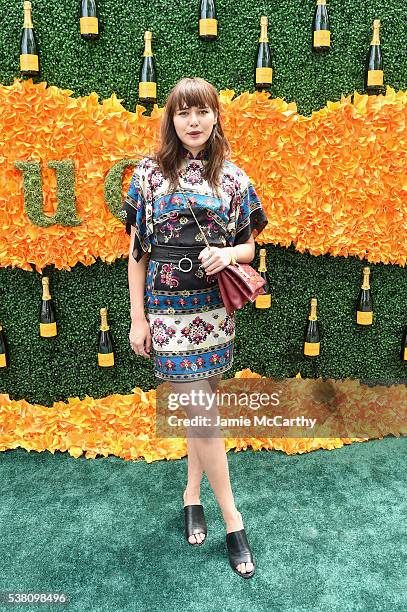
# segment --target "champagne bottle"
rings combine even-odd
[[[326,5],[326,0],[318,0],[315,9],[312,27],[313,35],[313,50],[317,52],[323,52],[330,49],[330,27],[329,18]]]
[[[406,326],[404,331],[404,335],[402,343],[401,358],[401,359],[403,362],[407,362],[407,326]]]
[[[49,277],[42,277],[42,283],[43,291],[40,312],[40,337],[53,337],[57,335],[57,328],[54,309],[49,289]]]
[[[114,353],[112,336],[110,330],[107,320],[107,308],[101,308],[100,310],[101,322],[98,341],[98,363],[99,367],[108,368],[114,368]]]
[[[380,20],[375,19],[373,23],[373,34],[367,59],[366,73],[365,77],[366,91],[369,94],[377,95],[383,92],[383,62],[380,41],[379,34],[380,24]]]
[[[24,1],[24,19],[20,45],[20,72],[21,76],[33,77],[38,76],[40,71],[39,66],[39,50],[33,27],[31,10],[33,9],[30,1]]]
[[[261,30],[258,47],[256,63],[255,84],[256,89],[269,89],[272,83],[272,75],[271,54],[268,39],[267,27],[268,25],[268,20],[267,16],[262,16],[260,20]]]
[[[145,45],[145,49],[143,55],[143,60],[140,73],[139,86],[139,100],[143,103],[156,103],[157,95],[157,88],[155,64],[151,47],[152,33],[149,31],[145,31],[144,37]]]
[[[209,41],[217,39],[217,24],[216,13],[215,0],[201,0],[200,5],[199,32],[199,36],[202,40]]]
[[[266,263],[266,249],[262,248],[260,251],[260,261],[258,269],[259,274],[264,278],[266,282],[263,286],[265,293],[257,296],[255,302],[255,308],[266,309],[271,307],[271,293],[269,277],[267,270]]]
[[[364,276],[362,285],[358,296],[356,308],[356,319],[358,325],[365,326],[372,325],[373,319],[373,305],[369,279],[370,275],[370,267],[364,267],[363,272]]]
[[[5,368],[9,367],[9,353],[7,341],[3,328],[3,327],[0,323],[0,366],[1,368]]]
[[[97,39],[99,36],[99,27],[98,10],[96,0],[81,0],[80,15],[80,31],[82,38],[87,39]]]
[[[317,357],[320,353],[320,336],[318,323],[317,318],[317,299],[312,297],[311,302],[311,308],[309,316],[305,335],[304,348],[304,355],[308,357]]]

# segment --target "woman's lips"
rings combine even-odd
[[[189,133],[188,135],[192,137],[197,137],[201,135],[201,132],[196,132],[198,133]]]

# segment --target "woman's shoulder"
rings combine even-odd
[[[158,166],[158,163],[153,155],[148,155],[139,160],[137,164],[136,169],[145,170],[147,170],[154,167],[154,168]]]
[[[155,172],[159,167],[158,163],[153,156],[146,156],[139,160],[134,169],[134,176],[138,178],[141,181],[150,179],[151,174]]]

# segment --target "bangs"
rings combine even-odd
[[[187,82],[177,93],[174,101],[175,103],[175,111],[185,108],[189,108],[193,106],[200,108],[209,107],[212,109],[216,109],[216,104],[214,104],[213,95],[210,90],[192,82]]]

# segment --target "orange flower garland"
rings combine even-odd
[[[0,394],[0,451],[21,447],[29,451],[67,451],[74,457],[94,458],[99,455],[114,455],[127,460],[143,459],[148,462],[164,459],[178,459],[187,455],[187,444],[184,438],[155,438],[156,418],[156,391],[152,389],[147,392],[135,387],[132,395],[115,394],[98,400],[88,396],[81,400],[69,397],[67,403],[57,402],[51,407],[30,404],[24,400],[11,400],[7,394]],[[403,384],[389,388],[386,393],[388,411],[384,410],[383,394],[376,396],[375,392],[365,388],[361,390],[357,380],[340,381],[343,396],[349,405],[363,392],[363,397],[356,403],[364,406],[364,416],[379,414],[379,429],[374,437],[379,439],[388,434],[407,435],[406,417],[407,390]],[[244,450],[250,446],[254,450],[269,449],[280,450],[290,455],[308,452],[319,449],[335,449],[367,438],[225,438],[225,449]],[[236,373],[235,378],[263,378],[258,374],[246,369]],[[398,412],[391,409],[392,404],[405,407]]]
[[[226,133],[232,145],[233,160],[249,173],[263,204],[270,223],[257,240],[260,244],[273,243],[288,247],[292,242],[300,253],[307,250],[314,255],[326,254],[365,257],[368,261],[405,265],[407,258],[405,231],[407,220],[407,92],[396,92],[388,85],[385,97],[354,94],[354,102],[344,97],[307,117],[297,114],[295,102],[288,104],[280,98],[270,99],[266,92],[245,93],[234,98],[234,91],[222,90],[220,96]],[[125,110],[115,94],[100,104],[96,93],[80,98],[71,98],[72,91],[16,79],[11,86],[0,86],[1,173],[0,178],[0,265],[18,267],[31,271],[30,260],[40,273],[46,265],[53,264],[59,269],[69,269],[79,262],[90,266],[98,256],[107,263],[128,254],[129,242],[123,224],[110,213],[104,200],[104,180],[111,167],[120,160],[145,155],[157,147],[159,124],[163,109],[155,107],[151,117],[144,116],[145,107],[137,105],[135,113]],[[55,213],[55,173],[46,166],[50,160],[74,159],[77,212],[83,223],[76,227],[38,227],[31,224],[24,210],[21,172],[14,165],[14,161],[37,161],[42,163],[45,213]],[[128,170],[123,187],[127,191],[131,174]]]

